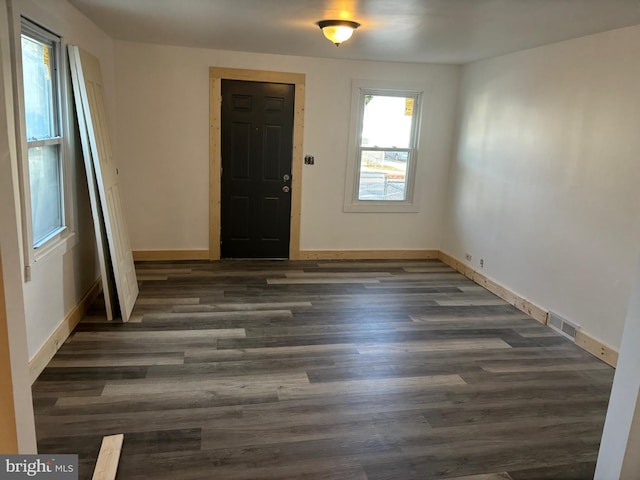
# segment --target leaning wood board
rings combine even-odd
[[[130,316],[138,294],[138,287],[133,258],[119,193],[118,172],[114,161],[106,119],[104,94],[100,66],[97,58],[75,46],[69,46],[70,63],[73,67],[75,72],[74,86],[79,85],[75,95],[80,98],[82,109],[78,111],[78,116],[84,115],[91,156],[104,218],[109,248],[122,319],[125,323]]]

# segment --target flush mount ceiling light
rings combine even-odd
[[[357,22],[344,20],[322,20],[317,23],[326,38],[337,46],[352,37],[353,31],[361,25]]]

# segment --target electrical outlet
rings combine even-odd
[[[305,155],[304,160],[304,164],[309,165],[314,165],[315,161],[314,156],[312,155]]]
[[[465,258],[467,261],[471,261],[472,259],[472,255],[469,253],[465,253]]]
[[[480,267],[483,268],[484,264],[484,260],[482,259],[480,259]]]

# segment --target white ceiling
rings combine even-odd
[[[640,24],[640,0],[69,0],[113,38],[132,41],[253,52],[336,58],[408,62],[463,63],[621,27]],[[324,38],[315,23],[321,19],[352,19],[362,24],[349,41],[337,48]]]

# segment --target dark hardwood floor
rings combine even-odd
[[[90,478],[103,435],[125,433],[118,479],[313,480],[429,480],[470,476],[478,480],[584,480],[592,478],[614,370],[438,261],[353,261],[335,262],[227,261],[137,264],[141,292],[130,323],[107,323],[98,301],[33,386],[39,449],[43,453],[79,453],[81,478]]]

